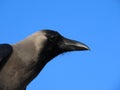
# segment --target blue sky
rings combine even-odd
[[[0,3],[0,43],[9,43],[11,44],[16,43],[23,39],[34,32],[43,29],[51,29],[56,30],[62,34],[62,35],[67,37],[73,39],[86,43],[91,49],[91,51],[79,52],[73,52],[64,54],[57,57],[47,64],[40,74],[31,83],[27,88],[27,90],[120,90],[120,39],[120,0],[58,0],[60,1],[54,0],[1,0]]]

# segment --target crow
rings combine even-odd
[[[0,44],[0,90],[26,90],[27,85],[34,79],[48,62],[52,59],[58,55],[66,52],[73,51],[89,50],[89,47],[86,45],[80,42],[74,40],[70,40],[70,39],[64,37],[56,31],[52,30],[44,29],[46,30],[41,30],[34,33],[23,40],[15,44]]]

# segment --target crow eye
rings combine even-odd
[[[48,38],[49,41],[54,42],[56,41],[58,36],[56,35],[49,35]]]
[[[51,35],[50,38],[51,39],[55,39],[57,37],[55,35]]]

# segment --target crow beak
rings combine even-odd
[[[86,50],[90,50],[90,48],[86,45],[80,42],[74,40],[66,39],[68,38],[63,38],[64,46],[63,44],[63,49],[66,51],[79,51]]]

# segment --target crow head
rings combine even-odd
[[[42,53],[43,55],[41,56],[44,56],[49,60],[62,53],[72,51],[76,51],[89,50],[89,47],[86,45],[80,42],[74,40],[70,40],[70,39],[64,37],[57,32],[52,30],[42,30],[42,32],[46,38],[44,47]]]
[[[49,30],[45,29],[47,30],[42,30],[35,33],[34,33],[24,40],[20,42],[17,44],[15,45],[19,48],[19,52],[23,52],[23,51],[26,53],[24,54],[25,53],[19,53],[20,57],[22,57],[24,60],[24,55],[26,54],[26,56],[27,60],[25,61],[31,60],[31,58],[35,58],[36,57],[40,60],[33,60],[40,63],[46,63],[56,56],[63,53],[73,51],[78,51],[89,50],[89,47],[86,45],[80,42],[66,38],[64,37],[56,31],[52,30]]]

